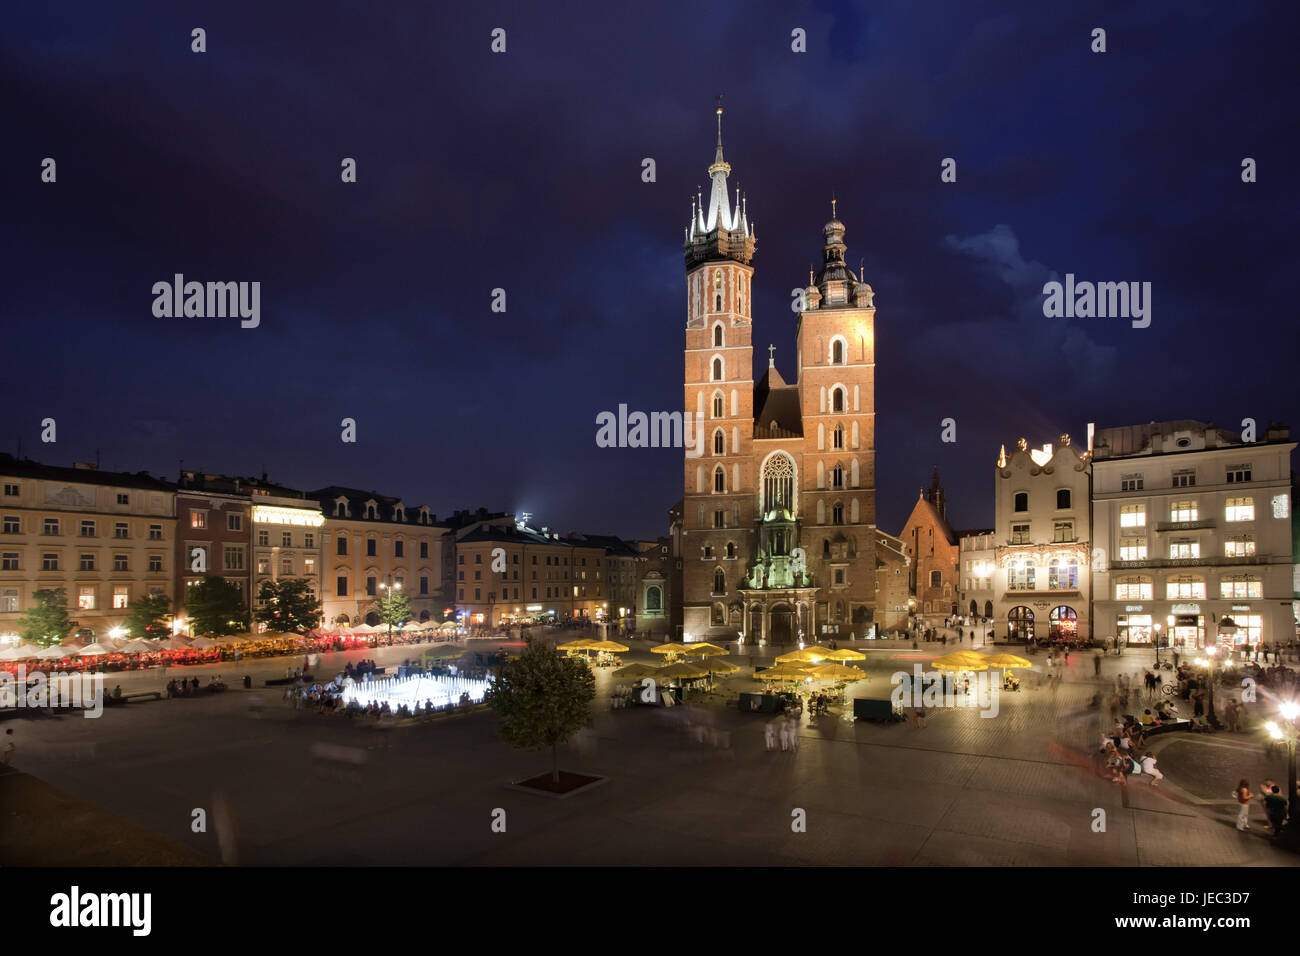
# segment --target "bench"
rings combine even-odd
[[[1148,737],[1160,734],[1177,731],[1193,729],[1193,720],[1179,718],[1181,719],[1162,721],[1160,724],[1147,726],[1143,728],[1144,735]]]
[[[292,684],[299,680],[307,684],[314,683],[315,679],[313,675],[303,675],[300,677],[292,677],[269,679],[264,681],[264,686],[283,686]]]
[[[162,693],[157,691],[150,692],[136,692],[115,697],[111,695],[105,695],[103,703],[107,706],[111,706],[128,703],[129,701],[141,699],[147,699],[162,700]]]

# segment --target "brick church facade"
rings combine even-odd
[[[715,162],[709,167],[710,196],[697,198],[684,241],[687,296],[684,375],[685,410],[701,422],[705,438],[702,457],[685,457],[683,515],[683,639],[744,639],[784,644],[852,633],[860,638],[876,619],[874,340],[873,290],[845,265],[844,224],[834,217],[823,228],[823,264],[795,304],[796,381],[788,384],[777,370],[771,345],[764,377],[754,384],[752,290],[755,237],[744,198],[728,196],[729,165],[723,158],[720,108]]]

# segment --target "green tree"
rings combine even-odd
[[[552,649],[543,642],[530,638],[523,654],[500,665],[497,676],[490,685],[485,699],[502,718],[502,737],[513,746],[533,750],[550,748],[552,753],[552,781],[559,783],[558,746],[584,725],[588,719],[589,705],[595,694],[595,679],[587,663],[580,658],[570,657]]]
[[[320,619],[321,602],[311,594],[309,580],[301,578],[288,578],[275,581],[264,581],[260,586],[258,595],[261,606],[257,613],[258,619],[279,631],[292,632],[307,632],[317,627]]]
[[[380,625],[396,628],[401,626],[411,619],[413,615],[404,591],[399,588],[387,588],[373,601],[373,609],[378,616]]]
[[[171,599],[163,594],[149,594],[136,600],[132,606],[126,626],[129,633],[136,638],[147,638],[166,637],[170,632],[167,619],[171,616]]]
[[[35,604],[21,615],[20,624],[24,640],[43,647],[58,643],[66,636],[71,626],[67,608],[67,598],[66,589],[42,589],[34,592]]]
[[[248,613],[243,604],[243,593],[237,585],[219,576],[207,575],[202,581],[187,588],[184,605],[185,611],[193,633],[204,636],[241,632],[248,630]]]

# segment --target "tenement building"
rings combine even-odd
[[[609,569],[604,545],[587,541],[580,535],[563,536],[544,527],[538,530],[521,522],[509,525],[484,522],[456,539],[456,605],[463,624],[491,628],[532,620],[604,622],[610,608]],[[613,565],[621,567],[621,555]]]
[[[332,485],[308,493],[324,517],[323,537],[324,553],[322,620],[328,625],[378,624],[379,618],[374,604],[389,589],[400,591],[406,598],[414,621],[440,620],[443,600],[443,537],[449,529],[438,524],[435,516],[426,505],[407,506],[402,499],[373,492]]]
[[[251,502],[246,479],[182,470],[176,492],[177,533],[175,537],[175,612],[179,615],[182,611],[187,590],[209,576],[219,576],[239,589],[244,609],[251,609]]]
[[[62,591],[70,620],[69,631],[86,640],[107,636],[129,618],[132,602],[148,594],[172,594],[175,528],[174,485],[143,472],[136,474],[102,471],[93,464],[79,463],[69,469],[5,456],[0,459],[0,522],[0,633],[14,640],[22,630],[22,614],[36,605],[36,591]]]
[[[1089,452],[1076,450],[1068,435],[1062,434],[1056,443],[1031,450],[1023,437],[1010,457],[1002,449],[995,470],[995,528],[992,571],[988,576],[997,634],[1013,641],[1059,641],[1090,640],[1089,607],[1090,585]]]
[[[1296,447],[1285,425],[1270,425],[1258,441],[1243,441],[1241,435],[1198,421],[1185,420],[1103,429],[1096,433],[1093,450],[1093,517],[1100,571],[1096,574],[1094,611],[1097,634],[1131,646],[1197,648],[1216,642],[1239,645],[1282,643],[1294,639],[1291,453]]]
[[[744,198],[728,196],[729,165],[723,156],[720,108],[709,200],[698,197],[685,233],[686,309],[684,380],[685,410],[703,424],[704,455],[684,461],[683,601],[684,641],[743,637],[783,644],[837,633],[862,635],[874,621],[876,596],[875,513],[874,310],[872,289],[846,265],[845,224],[833,215],[823,230],[823,265],[795,303],[795,382],[789,385],[777,370],[772,345],[763,379],[754,384],[752,322],[755,233]]]
[[[916,615],[930,623],[936,623],[958,613],[959,582],[958,577],[958,538],[947,520],[945,493],[936,467],[928,490],[923,488],[900,536],[909,559],[909,595],[914,598]]]

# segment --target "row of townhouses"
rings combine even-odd
[[[1089,431],[1088,447],[1080,449],[1064,434],[1056,442],[1032,449],[1024,438],[1010,455],[1003,448],[995,467],[995,527],[959,536],[956,600],[942,611],[990,620],[998,637],[1016,640],[1116,640],[1126,646],[1203,647],[1217,642],[1240,645],[1284,643],[1296,637],[1298,577],[1292,453],[1296,447],[1285,425],[1272,425],[1256,440],[1198,421],[1183,420]]]
[[[658,556],[659,542],[630,542],[611,536],[555,533],[531,528],[511,514],[461,511],[441,520],[425,505],[409,505],[399,498],[337,485],[304,492],[259,479],[183,471],[176,482],[147,475],[105,471],[85,462],[66,468],[0,455],[0,635],[14,641],[37,590],[64,589],[75,633],[84,638],[107,634],[127,621],[134,600],[148,594],[165,594],[172,602],[177,630],[184,627],[185,591],[208,575],[221,576],[239,589],[255,618],[261,583],[289,578],[303,579],[322,604],[322,621],[329,625],[375,623],[374,601],[388,588],[401,588],[417,621],[438,620],[454,615],[467,624],[497,627],[522,618],[587,619],[634,627],[638,603],[648,601],[639,577]],[[667,587],[651,587],[649,621],[667,624]]]

